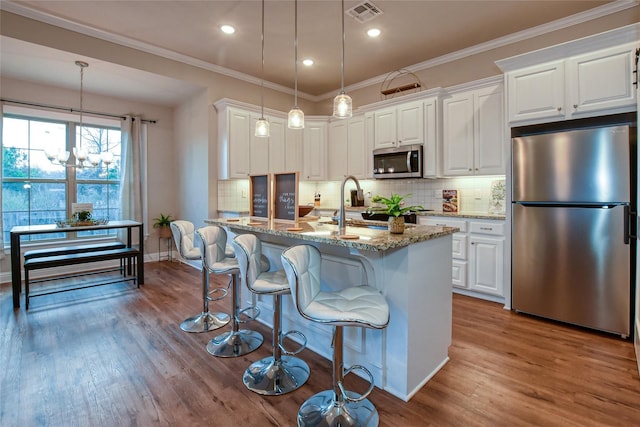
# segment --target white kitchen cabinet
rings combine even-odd
[[[439,147],[440,147],[438,134],[439,112],[438,97],[433,97],[423,101],[424,123],[424,131],[423,160],[423,176],[432,178],[440,175],[440,163],[439,159],[440,153]]]
[[[359,179],[363,179],[367,178],[367,157],[371,155],[366,148],[364,119],[363,115],[346,119],[332,121],[328,126],[327,158],[332,160],[327,165],[327,180],[342,180],[347,176],[352,175]]]
[[[482,175],[505,174],[505,167],[503,97],[503,92],[501,83],[480,88],[454,93],[443,101],[443,176]]]
[[[288,169],[295,166],[287,164],[287,157],[291,160],[301,152],[296,152],[289,156],[289,150],[286,139],[286,123],[283,118],[265,116],[270,123],[270,137],[266,138],[255,137],[255,124],[259,117],[259,113],[221,103],[217,105],[219,113],[218,119],[219,179],[245,179],[254,174],[261,174],[299,170],[302,162],[298,161],[298,168]],[[292,140],[290,146],[295,146],[295,140]],[[296,145],[301,148],[301,144]]]
[[[415,101],[408,103],[399,105],[379,110],[374,112],[374,149],[394,147],[405,145],[420,145],[424,143],[424,132],[423,101]]]
[[[304,167],[302,179],[311,180],[326,180],[327,172],[326,173],[327,153],[327,124],[326,120],[319,120],[315,121],[309,120],[305,120],[305,127],[303,131],[303,143]]]
[[[494,300],[504,297],[504,269],[505,221],[501,220],[460,219],[448,217],[422,216],[418,218],[420,224],[440,226],[456,227],[461,230],[453,235],[452,260],[452,285],[457,292],[473,296]]]
[[[505,234],[503,221],[470,221],[469,242],[469,267],[470,265],[469,289],[473,291],[499,296],[503,296],[503,289],[504,279],[503,275]]]
[[[283,124],[285,132],[285,151],[284,155],[285,165],[284,170],[285,172],[298,171],[304,171],[303,152],[303,132],[296,129],[290,129],[287,127],[286,120],[283,120],[284,124]]]
[[[222,146],[222,155],[220,159],[220,179],[243,178],[247,178],[250,174],[250,159],[249,155],[251,142],[251,136],[250,129],[252,120],[249,112],[244,111],[233,108],[228,108],[225,112],[221,114],[223,126],[220,129],[222,138],[218,141]]]
[[[636,95],[633,84],[634,76],[635,44],[625,44],[619,46],[551,62],[541,64],[512,71],[507,74],[509,121],[532,123],[578,118],[634,110],[636,102]]]

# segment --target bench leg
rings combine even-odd
[[[29,310],[29,273],[27,269],[26,268],[24,272],[25,280],[25,310]]]

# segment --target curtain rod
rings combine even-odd
[[[23,105],[42,108],[57,110],[73,113],[80,113],[81,110],[69,107],[64,107],[42,104],[35,103],[23,101],[0,98],[1,103],[2,102]],[[98,112],[86,110],[82,110],[83,113],[94,115],[114,118],[125,119],[126,116],[114,114]],[[155,124],[156,120],[141,119],[141,123],[148,123]],[[136,120],[133,117],[132,120]]]

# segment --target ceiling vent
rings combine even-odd
[[[370,1],[366,1],[357,5],[352,8],[347,10],[345,13],[353,18],[360,23],[364,23],[369,21],[379,15],[384,14],[381,10]]]

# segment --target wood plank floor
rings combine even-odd
[[[256,322],[251,325],[267,338],[259,350],[237,359],[217,359],[206,353],[205,344],[217,333],[189,334],[179,330],[180,321],[200,310],[200,272],[179,263],[146,263],[146,284],[138,290],[131,285],[114,285],[35,298],[29,311],[12,309],[10,284],[0,285],[0,426],[294,426],[299,405],[312,394],[331,386],[330,362],[305,349],[301,356],[311,365],[311,378],[301,389],[281,397],[264,397],[248,391],[242,383],[242,372],[251,362],[270,354],[270,330]],[[453,295],[453,339],[449,362],[408,404],[376,388],[370,398],[379,410],[381,426],[640,426],[640,384],[631,341],[512,313],[494,303]],[[229,302],[224,300],[213,307],[227,312]]]

